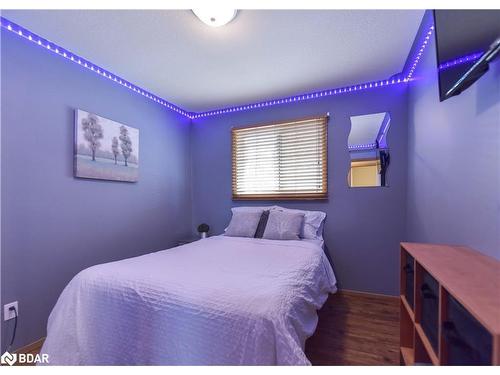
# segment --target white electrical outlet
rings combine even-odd
[[[16,317],[16,313],[17,312],[17,315],[19,315],[18,301],[17,301],[4,305],[4,321],[6,321],[12,319]],[[14,307],[16,310],[17,311],[15,312],[8,309],[12,307]]]

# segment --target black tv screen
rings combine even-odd
[[[484,53],[489,50],[491,46],[500,36],[500,10],[434,10],[434,20],[439,76],[440,101],[442,101],[452,96],[457,95],[481,76],[488,68],[487,62],[480,62],[481,57],[485,57]]]

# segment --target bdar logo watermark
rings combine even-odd
[[[14,354],[7,352],[6,352],[0,357],[0,361],[2,365],[7,365],[11,366],[16,363],[17,359],[17,354],[14,353]]]
[[[49,364],[49,354],[41,354],[19,353],[15,353],[5,352],[0,358],[0,363],[3,365],[7,365],[11,366],[15,364],[21,364],[19,365],[28,364]]]

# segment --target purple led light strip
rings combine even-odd
[[[275,99],[245,105],[229,107],[221,109],[198,113],[193,113],[193,119],[210,116],[259,108],[267,107],[277,105],[297,102],[335,95],[349,93],[399,84],[407,83],[408,79],[398,77],[400,78],[393,78],[348,86],[334,89],[330,89],[316,92]]]
[[[448,69],[448,68],[463,64],[468,62],[472,62],[476,61],[482,56],[484,52],[478,52],[480,53],[476,53],[464,56],[453,60],[447,61],[439,65],[439,69],[442,70]]]
[[[393,77],[389,79],[370,82],[316,92],[259,102],[240,106],[236,106],[198,113],[191,112],[184,110],[160,97],[151,93],[107,70],[102,68],[95,64],[50,41],[3,17],[0,17],[0,27],[24,38],[29,41],[89,70],[123,86],[124,87],[161,105],[192,119],[200,118],[214,115],[234,112],[283,104],[298,102],[327,96],[336,95],[392,85],[405,83],[409,80],[399,77]]]
[[[420,47],[417,52],[414,60],[413,63],[408,72],[409,73],[405,75],[407,80],[411,80],[411,79],[416,68],[422,56],[424,51],[428,45],[429,44],[429,40],[434,30],[434,26],[432,24],[428,30]]]
[[[400,84],[405,84],[409,82],[428,43],[434,29],[434,25],[430,27],[407,75],[402,74],[396,75],[388,79],[375,81],[315,92],[275,99],[249,104],[196,113],[187,111],[176,105],[158,96],[153,94],[107,70],[100,67],[62,47],[14,23],[3,17],[0,17],[0,27],[13,33],[31,42],[87,69],[157,103],[190,119],[194,119],[217,115],[278,105],[299,102],[329,96],[349,93]],[[477,54],[454,60],[452,65],[456,65],[473,60]]]
[[[348,148],[350,150],[368,150],[375,149],[377,148],[377,144],[375,141],[374,143],[364,144],[353,145],[349,145]]]
[[[13,33],[35,44],[36,45],[52,52],[99,75],[112,81],[169,109],[189,118],[192,118],[192,114],[158,96],[151,93],[109,71],[98,66],[66,49],[65,49],[50,41],[14,23],[3,17],[0,17],[0,25],[3,29]]]
[[[410,81],[428,43],[434,29],[432,25],[428,30],[412,64],[407,75],[403,74],[395,75],[399,78],[393,78],[338,88],[311,93],[264,101],[245,105],[229,107],[215,110],[192,114],[193,119],[228,113],[235,112],[276,105],[302,101],[328,96],[348,93],[397,84],[405,84]]]
[[[308,100],[328,96],[354,92],[369,89],[404,83],[408,83],[411,79],[416,68],[422,56],[424,51],[429,43],[429,40],[435,27],[432,24],[429,28],[410,68],[407,74],[402,79],[402,74],[396,75],[398,78],[393,77],[389,79],[365,83],[328,90],[276,99],[238,106],[234,106],[215,110],[192,114],[193,119],[228,113],[241,111],[277,105]]]

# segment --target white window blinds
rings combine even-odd
[[[233,199],[322,199],[327,198],[327,116],[276,123],[232,129],[232,189]]]

